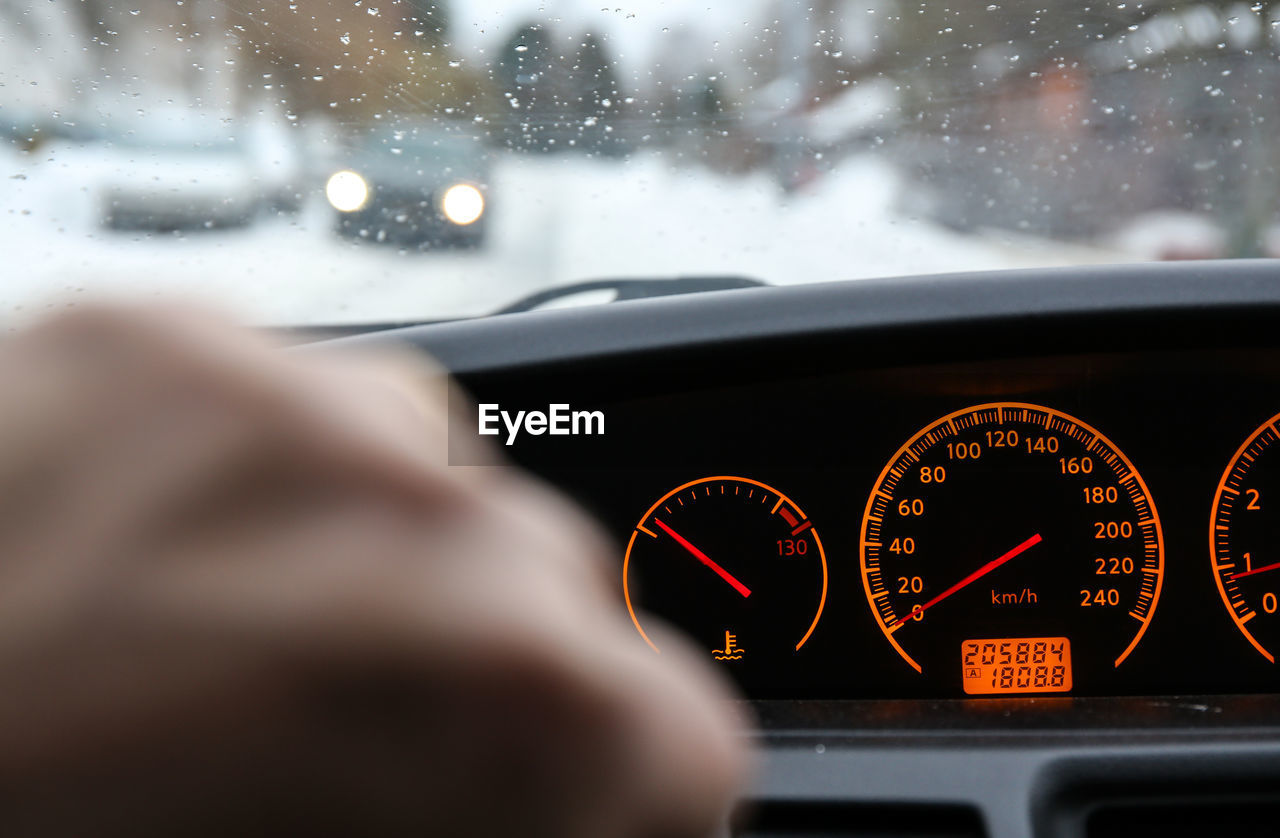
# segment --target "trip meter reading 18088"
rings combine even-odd
[[[1049,408],[1021,403],[991,403],[968,408],[938,419],[903,445],[884,469],[867,503],[862,527],[861,566],[866,597],[885,637],[909,665],[931,678],[969,694],[1065,693],[1122,664],[1141,640],[1158,603],[1163,573],[1163,545],[1159,519],[1144,482],[1128,459],[1104,436],[1079,420]]]

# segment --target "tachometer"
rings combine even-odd
[[[1280,516],[1274,515],[1273,501],[1280,503],[1280,445],[1280,414],[1258,428],[1239,448],[1219,481],[1213,504],[1209,532],[1210,553],[1219,593],[1233,620],[1246,639],[1268,660],[1275,663],[1274,650],[1280,642]]]
[[[647,626],[647,613],[654,613],[684,629],[710,658],[738,670],[801,650],[811,637],[823,612],[827,589],[827,565],[822,541],[811,519],[788,497],[765,483],[742,477],[713,476],[683,484],[656,501],[637,524],[628,543],[623,572],[626,603],[637,631],[655,651],[660,651],[660,640]]]
[[[1039,405],[994,402],[967,408],[938,419],[906,442],[884,468],[866,505],[861,535],[861,567],[866,598],[885,637],[911,667],[969,694],[1067,692],[1122,664],[1142,639],[1159,600],[1163,574],[1163,543],[1159,519],[1145,483],[1130,461],[1104,436],[1078,419]]]

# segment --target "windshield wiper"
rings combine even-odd
[[[549,288],[526,296],[492,313],[505,314],[526,312],[579,295],[603,291],[613,291],[616,295],[607,302],[613,302],[684,294],[765,286],[765,282],[749,277],[729,275],[725,276],[692,276],[656,279],[645,279],[625,278],[582,281]]]
[[[767,286],[766,282],[748,277],[727,275],[723,276],[693,276],[657,279],[612,279],[583,281],[553,287],[528,295],[492,313],[498,315],[532,311],[546,305],[579,295],[605,291],[614,291],[614,297],[606,302],[612,302],[713,291],[728,290]],[[371,323],[266,327],[292,343],[308,343],[326,339],[342,338],[407,327],[428,325],[470,318],[443,318],[432,320],[414,320]]]

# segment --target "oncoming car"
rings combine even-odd
[[[366,136],[356,141],[343,159],[343,167],[330,175],[325,182],[325,197],[336,213],[336,229],[341,236],[422,247],[479,247],[485,239],[488,204],[488,164],[485,149],[475,140],[427,127],[408,127]]]

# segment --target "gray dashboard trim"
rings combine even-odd
[[[773,743],[762,749],[762,765],[751,798],[760,803],[958,804],[971,806],[980,812],[990,838],[1026,838],[1030,836],[1080,836],[1084,812],[1069,802],[1073,787],[1103,781],[1114,786],[1114,793],[1151,785],[1208,791],[1211,786],[1280,781],[1280,743],[1273,739],[1101,744],[1095,743],[1040,745],[959,744],[922,746],[911,743],[892,745],[817,740],[807,743]]]
[[[876,279],[711,292],[582,308],[523,313],[397,329],[331,342],[350,343],[405,341],[427,350],[454,373],[484,372],[656,351],[676,351],[749,340],[754,342],[909,327],[952,326],[976,321],[1033,323],[1037,321],[1095,315],[1145,315],[1274,311],[1280,315],[1280,260],[1235,260],[1080,267],[941,275],[895,279]]]

